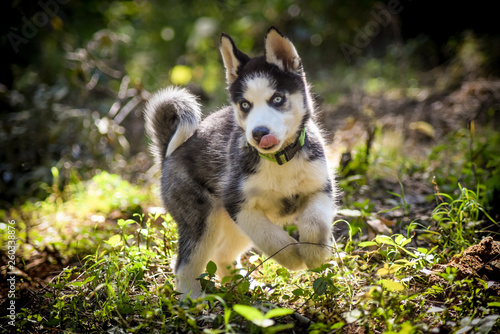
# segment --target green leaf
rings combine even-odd
[[[397,333],[400,334],[410,334],[415,332],[414,328],[410,321],[405,321],[401,326],[401,330]]]
[[[246,305],[237,304],[233,305],[233,310],[244,317],[246,319],[252,321],[256,319],[260,320],[264,320],[265,318],[261,312],[257,309],[253,307]]]
[[[228,283],[229,282],[233,281],[233,277],[231,276],[227,276],[223,277],[221,281],[221,285],[224,285]]]
[[[108,244],[113,247],[117,247],[117,246],[121,245],[122,241],[121,236],[119,235],[114,235],[106,241],[104,241]]]
[[[374,239],[377,243],[382,244],[387,244],[395,246],[397,246],[397,245],[390,237],[383,235],[379,235],[381,236],[378,236]]]
[[[428,249],[419,247],[418,249],[417,247],[417,250],[418,252],[423,254],[426,255],[429,251]]]
[[[237,285],[237,289],[238,293],[244,294],[245,293],[249,291],[250,286],[250,282],[247,280],[243,280]]]
[[[336,323],[330,327],[331,330],[335,329],[339,329],[343,327],[345,324],[345,322],[341,321]]]
[[[366,242],[361,242],[357,245],[360,247],[365,247],[376,246],[379,244],[373,241],[364,241]]]
[[[233,310],[242,316],[256,325],[264,328],[272,326],[275,322],[271,319],[266,319],[262,313],[257,309],[253,307],[239,304],[233,305]]]
[[[202,290],[203,291],[207,293],[211,294],[216,292],[215,282],[205,279],[199,279]]]
[[[95,276],[91,276],[84,280],[83,284],[86,284],[94,280],[95,278]]]
[[[396,236],[395,241],[396,243],[402,247],[411,242],[411,239],[407,239],[407,238],[400,234]]]
[[[400,283],[392,280],[386,279],[382,279],[384,280],[379,280],[378,283],[380,284],[386,289],[390,291],[402,291],[406,288]]]
[[[293,323],[289,323],[287,324],[278,324],[268,329],[263,333],[271,333],[269,334],[275,333],[289,329],[294,328],[294,324]]]
[[[51,167],[51,173],[53,177],[54,181],[55,180],[54,182],[59,179],[59,172],[58,168],[54,166],[55,167]]]
[[[289,315],[294,313],[294,311],[290,309],[284,308],[276,308],[267,312],[264,317],[268,319]]]
[[[377,272],[378,275],[382,276],[390,274],[396,273],[399,269],[404,267],[403,265],[395,264],[390,265],[390,266],[386,263],[385,263],[383,268],[378,269]]]
[[[401,195],[391,191],[387,191],[388,193],[394,196],[401,198]]]
[[[225,308],[224,317],[224,321],[226,325],[228,325],[230,320],[232,311],[231,310],[230,308]]]
[[[115,299],[117,298],[115,291],[112,285],[108,283],[105,284],[105,285],[107,288],[108,293],[108,297],[111,296]]]
[[[211,276],[214,276],[217,270],[217,266],[213,261],[209,261],[206,267],[206,269],[207,273]]]
[[[120,219],[119,219],[117,223],[120,227],[121,228],[122,228],[129,225],[136,223],[136,221],[132,219],[126,219],[128,220]]]
[[[290,274],[288,270],[286,268],[280,267],[282,268],[278,268],[276,272],[278,276],[282,277],[286,279],[290,278]]]
[[[322,295],[326,293],[327,287],[329,283],[328,280],[322,277],[318,278],[313,282],[313,288],[314,292],[318,295]]]

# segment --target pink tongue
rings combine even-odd
[[[259,144],[259,147],[265,149],[269,148],[279,143],[279,142],[275,136],[271,134],[269,134],[262,137]]]

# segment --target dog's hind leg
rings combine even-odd
[[[178,255],[175,272],[176,276],[176,290],[182,293],[184,298],[189,296],[194,299],[201,297],[202,293],[200,283],[197,279],[204,271],[208,262],[213,256],[217,242],[216,224],[217,212],[214,210],[205,220],[202,225],[203,229],[194,233],[194,231],[183,228],[184,224],[179,224],[179,239],[178,243],[179,247]]]
[[[183,294],[182,298],[189,296],[194,299],[201,297],[202,293],[200,284],[197,279],[203,272],[205,266],[208,261],[208,255],[206,251],[206,244],[207,240],[203,240],[202,242],[195,245],[192,245],[190,241],[179,239],[179,251],[175,273],[176,275],[176,290]],[[186,249],[191,248],[189,251]]]
[[[237,267],[239,267],[240,255],[250,247],[252,243],[250,239],[245,235],[231,218],[225,210],[221,209],[217,221],[217,229],[219,240],[214,256],[214,260],[217,265],[217,271],[220,279],[231,275],[231,271],[233,268],[233,263],[237,261]]]
[[[202,296],[201,286],[197,278],[204,272],[206,265],[210,259],[213,259],[217,266],[217,274],[221,279],[231,274],[231,266],[235,260],[239,260],[238,256],[251,246],[251,241],[241,231],[231,219],[225,210],[221,208],[214,208],[203,225],[206,228],[200,233],[198,238],[192,231],[183,231],[181,225],[179,225],[179,252],[176,272],[177,280],[176,282],[178,291],[184,294],[183,298],[189,295],[194,299]]]
[[[212,257],[217,241],[213,222],[217,212],[214,199],[210,191],[198,183],[191,181],[187,172],[181,166],[171,163],[166,165],[162,179],[162,193],[166,209],[177,223],[179,235],[177,260],[175,265],[176,285],[176,290],[186,297],[189,293],[193,299],[202,296],[200,283],[197,279],[203,272],[209,259]]]

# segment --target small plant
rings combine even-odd
[[[407,215],[409,214],[409,206],[406,201],[405,196],[404,187],[401,181],[399,181],[400,188],[401,190],[401,194],[398,194],[394,192],[388,191],[390,194],[395,196],[401,199],[403,210],[404,208],[404,214]],[[399,208],[402,206],[398,206],[394,208],[392,209],[394,210]]]
[[[451,194],[456,189],[455,185],[459,183],[470,188],[477,184],[477,200],[485,209],[492,210],[496,213],[500,212],[497,199],[500,192],[500,133],[490,126],[479,129],[472,120],[468,129],[464,129],[450,134],[443,143],[434,147],[432,152],[429,156],[432,165],[432,172],[436,177],[436,181],[445,193]],[[493,110],[489,110],[490,116],[493,114]],[[448,145],[453,141],[456,145]]]
[[[484,209],[480,203],[479,199],[479,189],[475,192],[459,185],[460,193],[456,199],[447,194],[437,192],[436,196],[439,201],[441,201],[433,211],[432,216],[437,230],[445,248],[451,247],[460,251],[474,243],[476,239],[476,235],[482,222],[481,217],[484,217],[494,223],[495,222]]]

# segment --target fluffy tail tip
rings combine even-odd
[[[174,150],[188,139],[195,131],[201,121],[201,116],[200,105],[197,100],[197,98],[186,89],[177,87],[169,87],[158,91],[148,100],[144,112],[146,133],[151,140],[151,152],[155,159],[155,163],[161,163],[165,157],[173,153]]]

